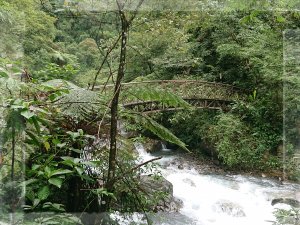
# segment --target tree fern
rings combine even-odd
[[[62,114],[69,117],[76,119],[78,121],[88,121],[93,120],[97,118],[101,118],[105,111],[107,107],[107,103],[106,102],[105,97],[101,97],[100,95],[95,92],[83,89],[74,89],[69,91],[69,93],[61,97],[57,102],[58,107]]]

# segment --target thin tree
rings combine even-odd
[[[107,178],[106,183],[106,188],[109,193],[114,191],[115,178],[116,170],[117,146],[117,132],[118,110],[119,98],[121,90],[121,83],[124,77],[125,72],[126,58],[126,52],[129,28],[138,11],[144,0],[140,0],[137,5],[130,19],[126,18],[125,9],[125,1],[121,0],[116,0],[119,15],[121,24],[121,41],[120,58],[117,76],[114,89],[114,93],[113,98],[111,104],[111,115],[110,142],[109,161],[109,165]],[[109,209],[110,201],[107,197],[105,200],[105,210]]]

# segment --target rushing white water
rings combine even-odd
[[[165,143],[161,142],[161,151],[166,152],[170,152],[171,150],[172,149],[168,149]]]
[[[191,219],[191,224],[202,225],[272,225],[272,221],[276,221],[273,213],[275,208],[279,208],[281,204],[271,205],[272,199],[282,197],[295,198],[296,194],[300,191],[300,185],[294,184],[280,184],[279,182],[264,178],[257,178],[249,176],[207,175],[199,174],[194,167],[180,169],[175,165],[169,162],[176,160],[176,156],[169,154],[158,162],[163,165],[161,171],[164,177],[172,183],[174,196],[183,201],[183,206],[179,213]],[[140,155],[141,161],[146,161],[154,157],[145,151],[141,144],[137,144],[136,148]],[[173,221],[170,223],[163,224],[183,224]],[[167,148],[163,146],[162,153],[166,152]]]

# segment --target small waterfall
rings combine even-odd
[[[169,150],[164,142],[161,142],[161,147],[163,152],[170,152],[171,150],[170,148]]]
[[[144,147],[142,143],[138,142],[135,142],[134,145],[136,150],[137,150],[139,157],[138,162],[142,163],[143,162],[150,160],[154,158],[154,156],[152,156],[149,152],[148,154]]]

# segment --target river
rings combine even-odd
[[[153,155],[146,152],[141,144],[137,144],[136,148],[139,153],[140,161],[146,161],[159,155],[164,157],[158,161],[161,167],[161,172],[164,177],[173,184],[173,192],[174,196],[183,201],[183,206],[177,215],[173,214],[165,214],[165,221],[155,222],[153,224],[165,225],[169,224],[176,225],[188,225],[192,224],[199,225],[273,225],[272,221],[276,221],[273,213],[276,208],[290,209],[290,206],[285,204],[277,204],[273,206],[271,204],[272,199],[277,198],[291,198],[296,199],[300,192],[300,185],[293,183],[281,183],[276,180],[251,176],[239,175],[207,175],[199,173],[196,166],[192,165],[188,162],[189,166],[179,167],[175,162],[179,156],[171,150],[167,149],[163,145],[163,149]]]

